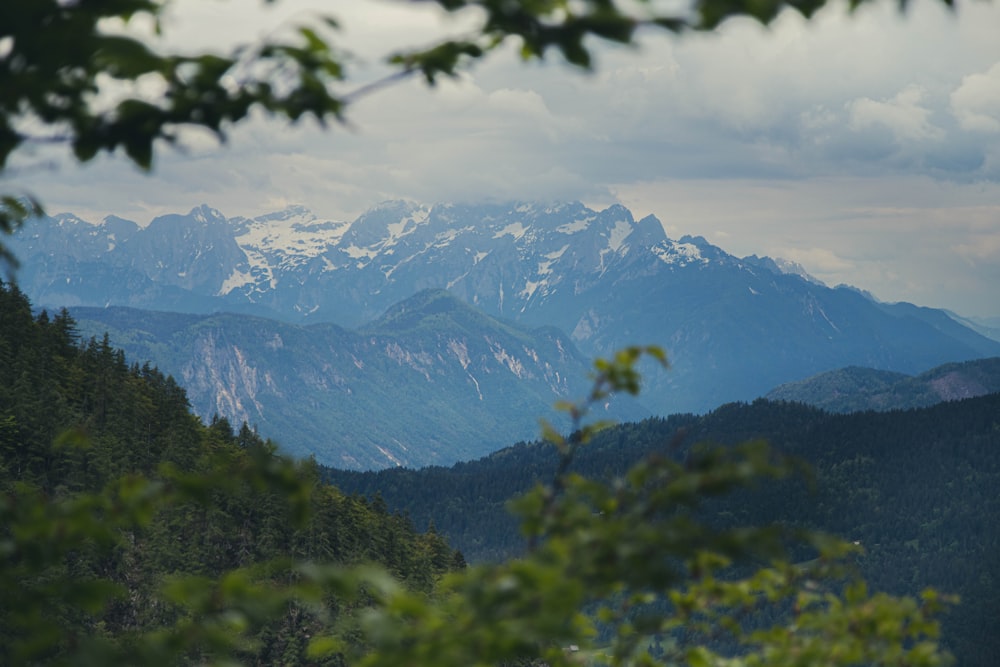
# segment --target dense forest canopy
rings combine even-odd
[[[0,284],[0,588],[0,662],[7,665],[59,662],[104,664],[112,655],[149,664],[178,664],[184,656],[196,662],[221,641],[234,658],[252,664],[305,664],[308,636],[330,627],[332,605],[319,614],[305,601],[251,599],[248,591],[228,591],[264,608],[246,616],[246,627],[227,627],[223,614],[240,608],[240,600],[200,600],[193,595],[200,585],[225,597],[219,586],[242,573],[244,586],[274,587],[296,578],[294,562],[322,562],[348,566],[375,561],[412,589],[427,592],[443,573],[462,566],[462,559],[435,532],[416,533],[408,519],[388,511],[385,503],[346,496],[319,481],[317,466],[308,461],[291,463],[245,424],[236,429],[223,418],[204,425],[191,414],[183,389],[153,367],[132,365],[106,340],[78,341],[68,314],[33,313],[27,299],[13,286]]]
[[[420,535],[378,495],[368,502],[328,487],[315,463],[285,461],[245,424],[237,430],[220,418],[205,426],[190,414],[183,391],[154,368],[129,365],[107,339],[80,344],[67,313],[35,315],[17,287],[1,286],[5,388],[2,401],[0,578],[6,592],[0,648],[7,663],[146,664],[208,663],[426,665],[573,663],[579,658],[564,647],[586,647],[586,659],[601,664],[715,663],[736,655],[747,664],[793,664],[837,646],[837,665],[880,659],[886,664],[940,664],[944,657],[935,642],[941,599],[934,592],[922,592],[922,601],[869,594],[842,565],[855,548],[834,538],[775,523],[718,525],[706,522],[705,501],[757,479],[787,475],[791,462],[760,445],[692,451],[680,459],[656,457],[638,463],[609,487],[569,471],[575,455],[600,429],[584,420],[590,408],[615,391],[638,392],[640,378],[634,366],[644,353],[662,358],[659,350],[632,348],[597,363],[594,387],[585,402],[562,406],[578,425],[567,437],[546,431],[561,455],[551,486],[539,486],[518,501],[530,553],[502,564],[468,567],[432,527]],[[374,561],[377,568],[351,566]]]
[[[677,415],[617,426],[600,433],[575,459],[573,471],[594,479],[615,479],[645,457],[667,453],[680,457],[695,443],[712,442],[728,445],[763,437],[777,449],[809,463],[814,483],[796,478],[766,483],[753,490],[712,502],[717,520],[736,525],[758,525],[777,519],[796,525],[819,527],[863,545],[865,552],[856,563],[871,586],[898,594],[912,594],[929,585],[961,596],[962,603],[943,618],[945,642],[963,665],[991,665],[1000,650],[997,631],[1000,626],[1000,565],[995,556],[1000,548],[1000,414],[1000,393],[916,410],[830,414],[806,405],[767,400],[723,406],[707,415]],[[559,455],[550,447],[538,442],[518,444],[481,459],[451,466],[361,473],[324,469],[323,476],[347,492],[375,495],[409,514],[418,526],[431,523],[473,562],[499,561],[522,554],[527,544],[515,518],[506,510],[509,500],[550,479]]]
[[[758,480],[786,476],[792,463],[761,444],[693,450],[683,458],[654,457],[637,464],[610,486],[569,471],[574,457],[600,429],[584,420],[590,408],[615,391],[637,392],[640,379],[634,364],[645,354],[662,357],[658,350],[631,348],[596,364],[594,389],[582,403],[562,405],[578,426],[566,437],[547,431],[561,458],[550,486],[538,486],[517,502],[530,547],[526,556],[494,565],[467,566],[432,527],[421,535],[378,496],[367,502],[325,485],[315,463],[285,461],[246,425],[236,429],[220,418],[205,426],[190,414],[184,392],[154,368],[130,365],[108,340],[78,342],[68,315],[35,314],[16,287],[1,285],[0,300],[4,392],[0,398],[0,581],[6,594],[0,606],[2,659],[6,664],[345,664],[376,665],[597,664],[802,664],[803,656],[834,655],[833,664],[938,665],[947,658],[935,641],[944,598],[929,590],[918,600],[870,593],[845,567],[856,548],[835,538],[785,525],[712,525],[705,501]]]

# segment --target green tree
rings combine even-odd
[[[372,665],[578,664],[581,660],[615,664],[764,665],[935,665],[946,661],[935,641],[940,600],[930,591],[920,601],[869,594],[844,565],[853,549],[837,539],[773,526],[714,529],[698,512],[702,499],[791,468],[761,445],[705,451],[679,462],[666,455],[642,463],[610,486],[568,473],[568,462],[599,426],[584,423],[588,405],[612,391],[638,391],[637,358],[645,351],[634,348],[596,366],[594,393],[581,405],[564,405],[579,426],[568,438],[545,430],[563,458],[551,484],[538,487],[516,504],[532,547],[527,557],[499,565],[474,567],[447,577],[433,595],[403,587],[382,569],[300,563],[280,570],[295,576],[263,577],[274,570],[236,567],[216,576],[166,578],[151,607],[178,609],[154,631],[111,642],[92,614],[123,594],[121,588],[75,567],[94,549],[113,551],[164,508],[197,501],[201,517],[230,511],[217,501],[218,488],[233,483],[218,469],[165,475],[166,483],[129,475],[99,491],[57,496],[45,488],[52,457],[37,462],[40,485],[14,481],[0,503],[0,587],[4,591],[0,656],[5,664],[57,661],[79,664],[168,664],[246,659],[261,627],[299,607],[335,622],[307,642],[310,659]],[[345,65],[329,36],[336,23],[331,17],[300,27],[294,39],[241,46],[228,54],[160,53],[141,41],[108,28],[143,14],[157,23],[166,3],[159,0],[4,0],[0,13],[0,176],[17,150],[33,143],[66,143],[80,162],[120,150],[139,167],[151,168],[159,145],[175,143],[183,127],[203,126],[224,140],[227,129],[256,109],[294,121],[310,114],[321,122],[342,119],[353,96],[344,86]],[[663,3],[603,0],[433,0],[450,12],[472,10],[479,22],[471,36],[389,56],[398,76],[422,75],[430,84],[515,38],[526,58],[541,58],[553,49],[575,66],[590,67],[590,37],[628,44],[644,25],[676,32],[711,29],[730,16],[747,15],[767,24],[785,6],[811,16],[826,0],[697,0],[690,7],[662,12]],[[249,448],[240,477],[297,510],[307,506],[308,485],[261,447]],[[43,209],[31,194],[15,192],[0,197],[0,230],[9,234]],[[36,413],[3,416],[3,448],[10,451]],[[97,428],[121,417],[98,382],[90,398],[99,404]],[[93,358],[109,375],[127,375],[124,360],[100,345]],[[157,80],[163,93],[151,100],[139,92],[139,80]],[[34,391],[28,368],[13,379],[16,393]],[[812,547],[812,558],[793,562],[791,543]],[[330,614],[331,603],[362,611],[339,619]],[[287,659],[300,655],[291,642]]]
[[[406,523],[382,506],[352,507],[368,517],[358,520],[333,508],[343,499],[328,487],[318,488],[315,465],[293,466],[245,431],[248,447],[220,420],[205,430],[207,465],[188,472],[166,464],[153,480],[131,474],[94,493],[50,495],[30,483],[16,482],[0,498],[0,579],[5,595],[0,605],[0,656],[5,664],[220,664],[245,663],[465,666],[470,665],[941,665],[949,660],[937,644],[937,613],[946,602],[930,590],[917,599],[871,594],[852,572],[851,559],[858,548],[830,536],[779,525],[718,527],[702,508],[706,499],[794,471],[797,466],[760,443],[679,454],[667,447],[607,484],[569,472],[572,459],[604,425],[586,422],[589,409],[615,391],[638,392],[636,362],[646,353],[666,362],[660,350],[632,348],[596,363],[593,390],[582,403],[562,405],[576,425],[567,437],[544,428],[561,459],[553,477],[513,503],[531,547],[524,558],[442,574],[451,564],[432,533],[408,553],[398,547],[413,537]],[[368,537],[382,566],[323,561],[351,531],[361,543]],[[194,560],[191,567],[142,570],[136,562],[164,558]],[[124,599],[139,595],[145,620],[129,625]],[[428,569],[404,564],[404,559],[441,562],[407,585],[399,578]],[[107,623],[118,618],[131,632],[113,632]],[[183,533],[188,551],[169,551]],[[263,549],[262,560],[245,556],[251,549]],[[124,585],[104,572],[122,570]],[[129,579],[139,576],[150,579],[137,589]],[[244,530],[258,531],[249,542],[241,538]]]
[[[560,463],[550,484],[541,484],[513,504],[531,548],[525,557],[500,564],[480,565],[446,577],[435,597],[418,596],[385,578],[363,575],[351,585],[374,593],[376,604],[358,619],[357,633],[366,640],[355,651],[335,635],[313,641],[312,655],[346,650],[351,663],[369,666],[422,665],[768,665],[940,665],[949,660],[936,643],[938,627],[933,615],[946,603],[933,591],[925,591],[919,600],[871,593],[852,572],[851,559],[859,548],[828,535],[776,525],[717,528],[701,507],[710,498],[797,470],[797,465],[757,441],[731,448],[700,448],[681,458],[667,448],[630,469],[623,477],[605,484],[568,472],[574,456],[604,424],[585,422],[589,408],[615,391],[639,392],[639,377],[634,365],[644,353],[666,362],[660,349],[630,348],[596,364],[594,389],[583,403],[563,405],[576,426],[565,438],[546,425],[546,438],[560,451]]]

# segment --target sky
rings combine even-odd
[[[259,118],[232,130],[224,147],[201,133],[185,134],[184,151],[162,151],[152,174],[141,174],[120,157],[102,158],[82,167],[42,149],[21,155],[7,180],[40,196],[50,213],[69,211],[93,221],[111,213],[141,222],[206,203],[229,215],[255,216],[300,203],[322,218],[348,220],[387,198],[423,202],[503,200],[580,201],[598,208],[620,201],[638,217],[654,213],[672,238],[699,234],[734,255],[768,255],[796,261],[827,284],[855,284],[882,299],[950,309],[966,316],[1000,316],[1000,3],[959,1],[954,13],[935,0],[913,0],[902,16],[894,2],[875,2],[851,15],[836,2],[809,22],[788,11],[767,29],[745,20],[730,21],[715,33],[679,36],[643,32],[636,48],[599,46],[593,73],[570,68],[552,54],[543,62],[523,63],[513,44],[433,90],[414,79],[362,96],[347,109],[347,123],[323,130],[310,120],[295,125]],[[164,48],[219,49],[264,38],[313,20],[317,6],[341,21],[334,42],[349,55],[347,92],[381,77],[386,54],[468,29],[471,16],[449,17],[425,3],[367,0],[282,0],[266,8],[254,0],[174,0],[164,21]]]

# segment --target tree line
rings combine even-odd
[[[578,456],[601,435],[601,425],[587,420],[590,409],[615,392],[636,393],[641,381],[635,366],[642,356],[664,357],[657,349],[630,348],[595,363],[595,386],[580,403],[561,405],[575,425],[566,436],[544,428],[555,457],[547,479],[519,497],[513,507],[529,546],[520,557],[469,566],[433,525],[418,533],[400,506],[377,494],[367,500],[331,487],[315,462],[287,460],[245,423],[237,429],[220,417],[206,425],[190,414],[183,390],[153,367],[130,364],[108,339],[79,342],[67,314],[33,313],[27,299],[14,286],[0,285],[0,345],[4,388],[0,408],[0,661],[5,664],[144,665],[492,665],[805,665],[943,665],[949,658],[938,639],[938,617],[952,602],[932,589],[901,597],[870,591],[851,565],[862,553],[848,542],[789,522],[744,523],[753,514],[718,523],[720,498],[789,476],[795,462],[758,441],[731,447],[694,447],[679,456],[649,455],[609,482],[574,471]]]
[[[856,563],[867,581],[875,588],[899,595],[914,594],[928,586],[959,595],[963,601],[943,618],[946,642],[963,665],[991,665],[1000,651],[1000,579],[1000,502],[994,490],[1000,485],[1000,393],[921,409],[833,414],[801,404],[764,400],[726,405],[704,416],[685,414],[618,425],[599,433],[575,458],[573,471],[589,478],[613,480],[625,475],[631,466],[651,455],[683,459],[697,443],[712,442],[729,448],[747,440],[766,439],[772,447],[808,465],[809,476],[770,481],[709,503],[707,507],[717,525],[762,525],[771,521],[829,531],[864,548]],[[544,442],[520,443],[479,460],[443,467],[362,472],[323,469],[323,477],[347,492],[374,495],[407,512],[418,526],[433,525],[472,562],[498,562],[523,554],[528,544],[516,518],[506,509],[512,499],[551,479],[559,454]]]
[[[218,637],[184,637],[193,625],[206,620],[206,610],[192,609],[182,591],[245,571],[246,585],[266,587],[295,579],[294,562],[334,563],[345,566],[374,561],[411,589],[428,593],[441,574],[463,566],[462,558],[435,532],[417,532],[406,517],[390,512],[384,502],[345,495],[321,481],[314,462],[287,460],[245,423],[236,428],[222,417],[203,425],[191,412],[183,388],[152,366],[131,364],[106,339],[79,341],[67,312],[33,314],[29,301],[15,286],[0,284],[0,588],[0,663],[83,662],[88,656],[98,665],[109,655],[145,656],[150,633],[173,628],[176,636],[160,638],[175,648],[158,646],[155,662],[197,661],[209,655]],[[249,664],[304,664],[308,638],[334,621],[300,604],[289,602],[247,632],[232,654]]]

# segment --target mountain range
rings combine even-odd
[[[523,332],[555,329],[565,355],[586,360],[629,344],[659,344],[667,350],[672,370],[648,375],[641,400],[650,413],[704,412],[726,402],[756,398],[778,385],[851,365],[912,375],[945,363],[1000,355],[1000,342],[982,335],[942,311],[908,304],[882,304],[856,288],[827,288],[797,267],[769,257],[738,258],[694,235],[670,239],[654,216],[637,220],[618,204],[597,212],[578,203],[549,206],[527,203],[425,206],[387,201],[350,222],[323,220],[300,206],[252,218],[228,217],[208,206],[156,218],[144,226],[112,216],[95,225],[67,213],[31,223],[10,245],[26,266],[18,276],[20,286],[36,304],[46,306],[116,306],[208,316],[224,312],[258,317],[248,329],[320,326],[301,337],[311,339],[319,331],[363,337],[367,326],[381,336],[381,318],[424,289],[444,290],[490,319],[474,320],[485,327],[516,326]],[[208,369],[222,357],[194,354],[193,341],[174,340],[192,360],[188,375],[212,377],[217,403],[238,376]],[[263,367],[265,358],[280,363],[294,355],[252,346],[259,373],[271,373],[274,393],[295,393],[276,380],[287,372]],[[467,379],[448,383],[449,388],[478,402],[475,385]],[[378,455],[384,462],[405,461],[400,448],[372,435],[391,455]],[[418,403],[448,399],[411,385]],[[560,367],[560,358],[544,358],[542,343],[530,347],[552,368]],[[439,318],[437,338],[447,343],[449,318]],[[79,319],[99,320],[96,312],[73,311]],[[325,349],[360,349],[339,340]],[[307,364],[322,368],[324,351]],[[163,356],[151,360],[176,373]],[[128,348],[127,333],[112,342]],[[477,331],[472,337],[483,341],[492,334]],[[419,302],[405,307],[425,312]],[[226,322],[244,322],[232,314]]]
[[[120,307],[71,309],[80,334],[86,338],[106,334],[134,360],[150,359],[184,386],[194,411],[207,420],[216,414],[260,427],[262,434],[275,440],[289,453],[300,457],[313,456],[321,463],[347,469],[446,464],[468,459],[537,435],[539,416],[559,423],[552,402],[577,396],[585,390],[588,362],[565,335],[552,328],[532,330],[486,316],[442,290],[426,290],[394,306],[381,317],[354,331],[331,324],[297,325],[237,314],[183,315]],[[632,420],[649,413],[635,403],[618,401],[608,405],[607,417]]]
[[[1000,358],[995,357],[965,362],[945,364],[914,376],[888,371],[856,367],[840,369],[779,386],[766,395],[767,399],[801,402],[832,412],[846,413],[867,410],[899,410],[926,407],[942,402],[959,400],[1000,392]]]

